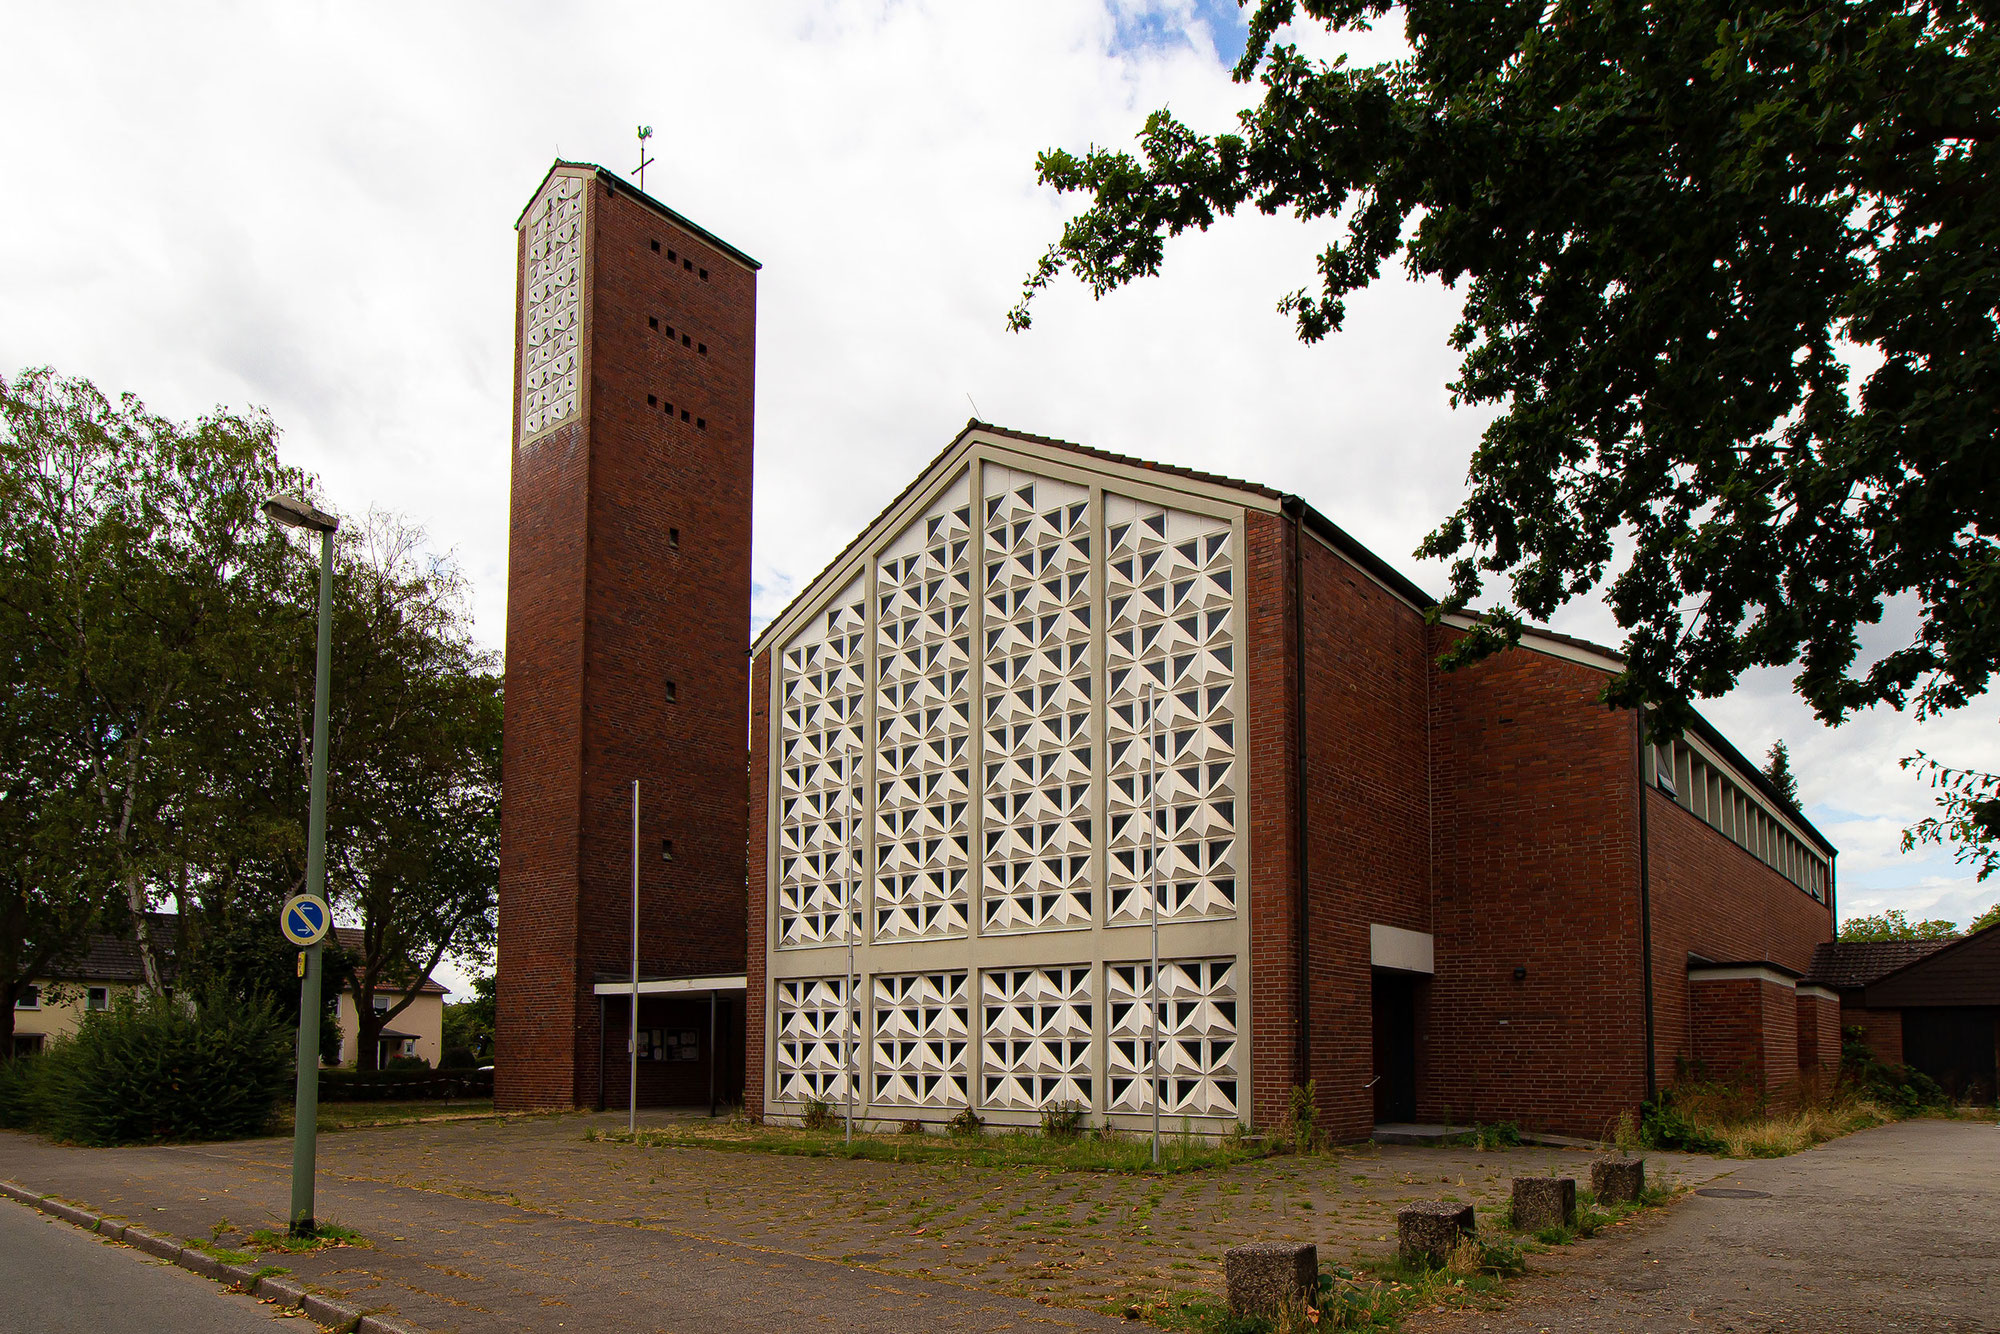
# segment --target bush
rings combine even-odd
[[[1949,1100],[1943,1089],[1929,1076],[1908,1066],[1886,1064],[1877,1059],[1859,1027],[1843,1029],[1842,1076],[1846,1083],[1894,1111],[1906,1114],[1946,1105]]]
[[[832,1104],[821,1098],[810,1098],[804,1102],[801,1115],[801,1122],[804,1129],[812,1131],[826,1131],[834,1128],[835,1118]]]
[[[55,1043],[41,1067],[36,1127],[64,1140],[91,1145],[243,1138],[264,1132],[291,1079],[293,1054],[291,1030],[268,1001],[217,997],[190,1006],[179,999],[123,997],[108,1010],[87,1014],[78,1032]]]
[[[981,1136],[984,1130],[984,1121],[968,1107],[962,1110],[947,1122],[947,1133],[956,1138],[971,1138]]]
[[[39,1122],[42,1083],[46,1062],[44,1055],[37,1054],[19,1056],[0,1064],[0,1129],[31,1129]]]
[[[1063,1102],[1043,1109],[1040,1116],[1040,1128],[1043,1136],[1052,1140],[1067,1141],[1081,1138],[1084,1130],[1088,1109],[1079,1103],[1071,1102]]]
[[[1658,1097],[1642,1104],[1639,1137],[1644,1147],[1655,1149],[1671,1149],[1707,1153],[1721,1152],[1726,1147],[1722,1139],[1676,1104],[1677,1088],[1661,1090]]]
[[[493,1096],[493,1071],[465,1069],[388,1069],[365,1073],[343,1067],[321,1070],[319,1077],[319,1099],[323,1102],[407,1101],[488,1098]]]
[[[477,1068],[478,1062],[470,1049],[462,1046],[448,1048],[442,1052],[437,1069],[442,1070],[471,1070]]]
[[[384,1068],[390,1071],[427,1071],[431,1068],[428,1061],[422,1057],[411,1055],[400,1055],[389,1058]]]

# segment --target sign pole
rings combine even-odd
[[[1159,985],[1159,906],[1160,884],[1157,862],[1158,856],[1159,807],[1157,791],[1159,736],[1156,713],[1158,700],[1158,686],[1150,686],[1148,697],[1148,729],[1149,751],[1148,778],[1149,822],[1149,852],[1148,857],[1151,940],[1151,969],[1149,991],[1150,1030],[1150,1099],[1152,1106],[1151,1157],[1157,1167],[1161,1160],[1160,1138]]]
[[[326,917],[325,869],[326,783],[331,649],[333,529],[322,528],[316,676],[309,796],[309,824],[305,892],[319,907],[316,938],[305,946],[298,1037],[290,1232],[295,1237],[312,1237],[315,1232],[314,1210],[318,1076],[323,973],[321,940],[331,923]],[[288,905],[285,916],[288,929],[294,913]]]

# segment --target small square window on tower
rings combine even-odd
[[[660,249],[660,243],[656,240],[652,240],[650,243],[651,252],[657,253]]]
[[[692,344],[691,336],[684,333],[681,336],[681,341],[684,346],[688,346]]]
[[[685,271],[693,271],[694,267],[691,260],[683,259],[681,262]]]
[[[680,418],[684,423],[690,419],[690,414],[688,410],[684,408],[680,410]]]
[[[671,249],[667,251],[667,257],[670,262],[675,262],[678,258],[675,252]]]
[[[647,397],[648,406],[657,406],[658,402],[657,395],[649,394]]]
[[[698,270],[699,278],[703,281],[708,281],[708,272],[704,267]]]
[[[649,327],[654,330],[659,330],[659,323],[658,318],[649,316],[648,319]]]
[[[705,419],[697,418],[696,423],[698,430],[705,430],[706,426]]]
[[[707,355],[707,349],[705,343],[698,343],[697,348],[698,354],[703,356]]]

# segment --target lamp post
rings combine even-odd
[[[315,694],[310,777],[306,893],[325,900],[325,812],[330,668],[333,537],[340,521],[293,496],[275,496],[263,502],[263,512],[274,522],[320,534],[320,573]],[[290,1230],[295,1237],[313,1236],[320,1016],[323,976],[321,944],[313,943],[303,951],[295,1104],[295,1125]]]

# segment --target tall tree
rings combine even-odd
[[[1800,801],[1796,778],[1790,765],[1788,749],[1782,740],[1778,740],[1769,748],[1764,773],[1772,784],[1794,808],[1799,807]]]
[[[358,1015],[359,1067],[373,1069],[379,1031],[412,1004],[422,983],[448,955],[473,955],[492,942],[497,874],[501,682],[492,657],[473,643],[463,575],[451,561],[426,554],[421,530],[378,512],[343,538],[338,562],[330,791],[329,870],[344,912],[359,918],[362,936],[350,973]]]
[[[1298,18],[1351,34],[1392,13],[1388,0],[1261,0],[1234,78],[1263,88],[1231,134],[1200,134],[1161,109],[1144,122],[1140,158],[1102,148],[1040,155],[1040,180],[1089,199],[1031,275],[1009,323],[1026,328],[1031,296],[1068,268],[1100,295],[1161,268],[1165,240],[1247,206],[1340,229],[1319,257],[1317,281],[1278,302],[1308,343],[1342,328],[1348,299],[1394,261],[1463,292],[1454,401],[1497,408],[1471,463],[1469,498],[1419,548],[1455,563],[1442,613],[1469,609],[1495,575],[1509,591],[1447,655],[1462,663],[1517,641],[1523,615],[1544,620],[1568,600],[1600,591],[1626,634],[1625,667],[1607,686],[1609,703],[1652,706],[1649,728],[1677,732],[1694,698],[1721,694],[1753,666],[1790,667],[1796,691],[1829,723],[1872,703],[1950,710],[1985,691],[2000,655],[2000,331],[2000,38],[1991,6],[1950,0],[1866,0],[1808,5],[1712,0],[1643,5],[1415,0],[1399,6],[1410,54],[1374,65],[1315,59],[1278,37]],[[1861,639],[1895,598],[1914,609],[1910,640],[1867,655]]]
[[[147,917],[157,885],[176,879],[173,812],[189,809],[193,786],[205,781],[234,737],[226,688],[243,673],[230,655],[260,640],[251,628],[271,590],[249,586],[279,542],[255,510],[263,495],[304,485],[302,475],[279,465],[269,418],[215,413],[187,427],[152,414],[131,394],[114,404],[86,382],[31,369],[3,386],[11,525],[46,547],[47,589],[21,627],[48,661],[49,721],[76,756],[86,782],[68,792],[69,842],[103,854],[121,891],[149,988],[164,987],[161,957]]]

